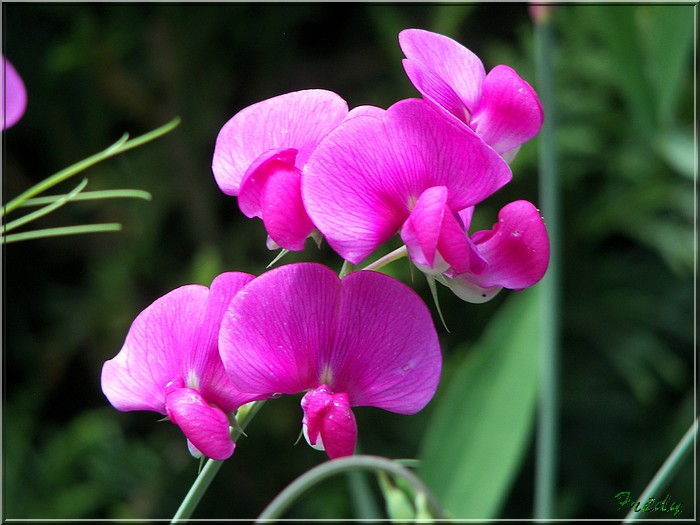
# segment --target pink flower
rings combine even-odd
[[[248,284],[233,299],[222,323],[219,342],[221,357],[231,382],[240,390],[267,396],[305,392],[302,401],[304,433],[312,446],[323,448],[331,459],[352,454],[356,443],[357,428],[351,406],[372,406],[402,414],[415,414],[430,401],[438,385],[441,367],[441,356],[437,334],[427,307],[416,293],[404,284],[384,274],[368,271],[353,272],[342,280],[325,266],[313,263],[298,263],[283,266],[267,272]]]
[[[498,221],[492,229],[476,232],[468,240],[469,246],[478,253],[477,263],[467,270],[450,268],[438,279],[451,289],[456,295],[468,302],[479,303],[490,300],[503,288],[514,290],[521,290],[534,285],[544,276],[549,263],[550,250],[547,232],[543,220],[535,206],[524,200],[508,203],[498,214]],[[468,209],[460,213],[460,217],[468,230],[472,209]]]
[[[217,185],[227,195],[237,196],[239,207],[246,216],[262,218],[269,236],[268,245],[271,249],[279,247],[296,251],[303,250],[306,238],[314,232],[314,226],[305,211],[300,192],[301,170],[318,142],[348,115],[347,103],[338,95],[329,91],[313,89],[289,93],[262,101],[245,108],[231,118],[222,128],[216,140],[212,168]]]
[[[445,118],[424,101],[415,98],[398,102],[386,110],[380,119],[377,112],[347,119],[328,135],[314,151],[305,166],[302,181],[302,194],[308,214],[334,250],[351,263],[358,264],[378,247],[399,231],[405,243],[417,243],[422,246],[431,267],[438,262],[437,253],[451,265],[467,265],[469,253],[459,245],[465,235],[453,218],[458,211],[476,205],[511,180],[511,172],[507,163],[468,128]]]
[[[515,157],[521,145],[532,138],[538,133],[543,121],[543,112],[537,95],[533,88],[510,67],[503,65],[496,66],[487,75],[480,58],[457,42],[445,36],[420,29],[405,29],[399,35],[399,44],[406,57],[403,61],[404,69],[416,89],[429,101],[451,118],[456,118],[474,130],[486,142],[509,161]]]
[[[222,317],[231,298],[254,277],[245,273],[231,272],[222,274],[212,282],[211,289],[198,285],[188,285],[175,289],[148,306],[134,321],[128,333],[123,347],[115,357],[104,364],[102,372],[102,390],[112,405],[120,411],[147,410],[167,415],[170,420],[179,426],[187,438],[190,450],[195,456],[204,455],[216,460],[226,459],[234,452],[235,444],[231,441],[228,415],[233,414],[240,406],[261,397],[240,392],[228,380],[218,353],[218,334]]]
[[[20,76],[10,62],[0,55],[1,64],[0,73],[0,97],[2,101],[2,105],[0,108],[1,131],[9,128],[18,122],[23,115],[25,111],[27,103],[27,96],[24,84]]]

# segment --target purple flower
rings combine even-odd
[[[460,243],[465,235],[455,221],[455,214],[461,210],[476,205],[508,182],[512,176],[508,164],[467,127],[449,120],[421,99],[409,99],[398,102],[383,112],[383,119],[377,112],[348,119],[329,134],[314,151],[305,166],[302,181],[302,194],[308,214],[334,250],[351,263],[357,264],[400,230],[405,243],[420,243],[431,267],[438,262],[437,253],[451,265],[462,267],[468,263],[469,252],[462,249]]]
[[[515,157],[521,145],[532,138],[538,133],[543,121],[543,112],[537,95],[533,88],[510,67],[503,65],[496,66],[487,75],[480,58],[457,42],[445,36],[420,29],[405,29],[399,35],[399,44],[406,57],[403,61],[404,69],[416,89],[429,101],[451,118],[456,118],[474,130],[486,142],[509,161]]]
[[[357,428],[351,406],[372,406],[402,414],[415,414],[430,401],[438,385],[441,367],[441,355],[437,335],[429,311],[418,295],[404,284],[384,274],[368,271],[353,272],[342,280],[325,266],[313,263],[298,263],[279,267],[260,276],[243,288],[233,299],[222,322],[219,345],[222,360],[232,383],[240,390],[267,396],[305,392],[301,404],[304,414],[302,422],[304,432],[311,446],[323,448],[331,459],[352,454],[356,443]]]
[[[102,372],[102,390],[112,405],[120,411],[145,410],[163,414],[180,427],[187,438],[190,451],[196,456],[203,455],[218,460],[226,459],[233,453],[235,445],[231,439],[228,416],[244,404],[261,397],[244,393],[234,387],[228,379],[218,352],[218,336],[221,320],[231,299],[253,276],[237,272],[223,273],[213,281],[210,289],[200,285],[188,285],[175,289],[148,306],[134,321],[128,333],[123,347],[115,357],[104,364]]]
[[[219,188],[227,195],[237,196],[239,207],[246,216],[261,218],[269,235],[268,245],[271,249],[279,247],[296,251],[303,250],[306,238],[314,232],[314,227],[305,210],[300,193],[301,170],[318,142],[348,115],[348,105],[339,95],[329,91],[313,89],[289,93],[262,101],[245,108],[231,118],[222,128],[217,138],[213,158],[212,169]]]
[[[463,300],[474,303],[480,303],[490,300],[503,288],[514,290],[521,290],[536,284],[544,275],[549,263],[550,250],[547,232],[543,220],[535,206],[523,199],[508,204],[501,209],[498,215],[498,221],[492,229],[476,232],[468,240],[468,244],[479,255],[471,260],[479,261],[466,271],[453,268],[448,269],[439,279]],[[468,230],[472,209],[467,209],[460,213],[460,218]]]
[[[0,55],[1,62],[0,77],[0,97],[2,101],[2,105],[0,108],[1,131],[9,128],[19,121],[25,112],[27,101],[27,96],[24,84],[20,76],[12,65],[4,56]]]

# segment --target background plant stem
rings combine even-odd
[[[550,242],[550,263],[547,273],[539,285],[542,289],[541,313],[542,333],[542,343],[540,359],[540,390],[537,435],[534,516],[536,520],[553,518],[556,493],[557,445],[559,313],[560,304],[559,279],[560,264],[559,253],[559,191],[555,139],[554,83],[552,69],[553,30],[550,19],[535,24],[535,57],[538,80],[538,90],[545,117],[539,136],[539,176],[540,206],[548,231]]]

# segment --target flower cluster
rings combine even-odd
[[[504,288],[520,290],[539,282],[548,266],[549,248],[545,226],[535,206],[522,199],[503,206],[492,229],[469,233],[474,207],[512,180],[510,164],[523,143],[537,135],[544,116],[535,91],[508,66],[497,66],[487,74],[477,56],[448,37],[416,29],[406,29],[399,34],[406,74],[423,97],[400,100],[386,109],[368,105],[351,109],[341,96],[321,88],[284,94],[246,107],[224,124],[215,142],[212,170],[221,192],[236,197],[242,214],[263,220],[269,249],[303,250],[309,236],[319,244],[323,239],[346,261],[357,266],[398,233],[413,264],[470,302],[484,302]],[[257,277],[232,271],[218,276],[210,286],[186,285],[159,298],[136,318],[119,353],[102,367],[102,390],[116,409],[158,411],[183,430],[191,453],[221,460],[231,456],[235,445],[229,435],[238,408],[252,401],[302,393],[302,430],[309,444],[336,458],[354,453],[357,429],[352,407],[372,406],[402,414],[415,414],[427,404],[436,392],[441,370],[441,352],[431,314],[419,296],[405,284],[375,270],[354,271],[342,278],[320,263],[295,263],[272,269]]]

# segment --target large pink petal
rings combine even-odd
[[[209,405],[196,389],[189,388],[178,388],[168,392],[165,398],[165,403],[169,419],[179,426],[192,445],[205,456],[215,460],[225,460],[233,454],[235,445],[230,436],[229,421],[225,413],[220,409]]]
[[[296,163],[298,167],[303,166],[312,150],[325,135],[344,119],[348,111],[347,103],[338,95],[329,91],[317,89],[311,89],[288,93],[259,102],[245,108],[232,117],[222,128],[218,134],[213,155],[212,168],[215,179],[221,190],[228,195],[237,195],[242,180],[248,169],[258,156],[269,150],[294,148],[299,151]]]
[[[537,95],[533,88],[510,67],[504,65],[500,65],[493,68],[486,77],[483,86],[483,94],[470,122],[470,126],[490,145],[501,154],[518,147],[535,136],[539,132],[544,118],[542,108]]]
[[[425,67],[421,64],[404,58],[403,63],[404,69],[415,87],[423,96],[428,101],[435,105],[436,108],[445,112],[448,118],[455,118],[467,125],[471,116],[471,112],[459,95],[444,79]]]
[[[242,393],[233,387],[227,379],[217,349],[219,326],[226,306],[235,293],[254,276],[231,271],[214,279],[211,290],[199,285],[187,285],[174,290],[155,301],[137,316],[128,333],[123,347],[115,357],[104,364],[102,372],[102,388],[110,403],[120,410],[151,410],[165,414],[164,398],[166,385],[172,381],[181,381],[183,385],[199,390],[206,399],[229,412],[252,399],[250,395]]]
[[[24,83],[14,67],[4,56],[0,56],[0,121],[1,125],[0,130],[6,129],[17,123],[23,115],[25,111],[27,103],[27,95]]]
[[[387,110],[383,120],[366,116],[360,116],[347,120],[326,137],[312,155],[303,171],[302,195],[307,212],[314,223],[338,254],[357,265],[382,243],[395,234],[405,221],[418,198],[427,188],[446,185],[449,194],[448,206],[456,211],[476,204],[490,195],[510,180],[511,173],[507,163],[468,128],[451,123],[421,99],[408,99],[397,103]]]
[[[240,272],[225,272],[216,277],[211,284],[205,319],[206,324],[202,326],[200,333],[200,346],[190,354],[189,377],[198,376],[198,388],[208,403],[216,405],[227,413],[231,413],[244,404],[261,397],[242,392],[233,386],[225,372],[218,350],[218,337],[223,317],[231,301],[241,288],[254,279],[252,275]]]
[[[233,384],[242,391],[271,395],[277,393],[294,394],[320,385],[321,373],[319,354],[330,347],[334,326],[334,320],[341,287],[338,277],[327,267],[312,263],[299,263],[279,267],[262,274],[241,290],[234,298],[223,320],[219,337],[219,347],[224,366]]]
[[[331,351],[326,354],[324,368],[330,371],[325,380],[334,392],[347,392],[352,406],[373,406],[403,414],[415,413],[424,407],[435,393],[441,372],[441,354],[437,335],[430,312],[424,302],[411,288],[387,275],[370,271],[358,271],[350,274],[343,279],[334,344]]]
[[[101,379],[103,392],[114,407],[122,411],[137,410],[149,410],[165,414],[164,395],[165,385],[175,378],[182,376],[193,347],[198,346],[200,339],[200,328],[204,322],[209,291],[206,287],[198,285],[186,285],[170,292],[155,301],[137,316],[131,326],[122,349],[113,359],[107,361],[103,366]]]
[[[435,92],[429,88],[435,83],[426,83],[414,73],[422,71],[429,71],[440,78],[458,94],[464,104],[472,112],[481,96],[481,86],[485,76],[485,71],[481,60],[473,53],[462,45],[446,36],[419,29],[406,29],[399,33],[399,44],[407,59],[420,65],[420,69],[407,70],[408,76],[423,96],[441,103],[440,92]]]

